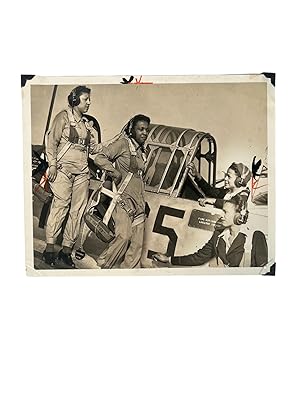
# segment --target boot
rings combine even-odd
[[[56,261],[55,254],[54,252],[50,252],[45,250],[43,253],[42,258],[45,262],[47,264],[51,266],[51,267],[55,267]]]
[[[71,254],[67,254],[60,250],[60,252],[58,254],[58,260],[64,261],[62,262],[67,266],[64,268],[69,269],[75,268],[75,264],[72,259]]]

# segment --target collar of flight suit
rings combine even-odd
[[[131,152],[131,154],[136,156],[138,148],[139,149],[141,150],[141,156],[144,163],[146,163],[146,158],[144,146],[139,144],[138,143],[133,137],[130,137],[129,140],[129,148],[132,145],[134,148],[134,152]]]
[[[70,106],[68,106],[67,111],[66,109],[71,126],[73,124],[75,125],[83,121],[83,115],[79,115],[76,111],[75,109]]]
[[[140,148],[142,152],[142,148],[141,147],[134,138],[130,137],[125,136],[127,137],[126,138],[128,142],[131,155],[132,155],[136,156],[137,154],[137,150]]]
[[[247,234],[243,232],[239,231],[234,238],[231,244],[232,245],[229,245],[228,240],[230,233],[228,228],[219,234],[217,240],[216,244],[217,254],[219,245],[223,242],[225,244],[225,248],[222,249],[226,251],[224,252],[226,257],[240,246],[241,246],[242,242],[245,243],[247,236]],[[222,242],[220,242],[220,239],[222,239]],[[222,246],[221,244],[222,248],[224,245]]]

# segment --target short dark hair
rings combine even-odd
[[[142,114],[138,114],[134,116],[131,120],[131,127],[134,128],[137,123],[137,122],[142,121],[146,122],[146,123],[150,124],[150,119],[149,117]]]
[[[225,201],[224,204],[229,203],[234,205],[237,212],[239,212],[246,208],[247,207],[247,203],[244,198],[244,197],[238,193],[230,199]]]
[[[79,97],[84,93],[90,94],[91,90],[91,89],[85,86],[80,86],[82,85],[75,87],[70,93],[68,96],[68,102],[71,107],[73,107],[79,104]]]
[[[122,128],[122,131],[128,136],[130,136],[132,132],[132,130],[139,121],[143,121],[149,124],[150,124],[150,119],[149,117],[142,114],[137,114],[128,121],[126,125]]]

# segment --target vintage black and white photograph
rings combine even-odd
[[[24,76],[23,97],[23,113],[26,211],[26,269],[28,275],[139,274],[270,274],[275,263],[274,133],[274,87],[271,76],[252,75],[199,76],[128,76],[63,78],[53,77]]]

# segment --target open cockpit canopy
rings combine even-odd
[[[202,194],[197,185],[188,173],[187,164],[192,161],[200,173],[209,184],[214,186],[216,182],[216,160],[217,152],[215,139],[208,133],[194,130],[155,124],[151,124],[149,128],[149,133],[146,144],[147,156],[146,172],[145,179],[147,191],[165,194],[174,197],[179,197],[188,198],[193,200],[199,198]]]

